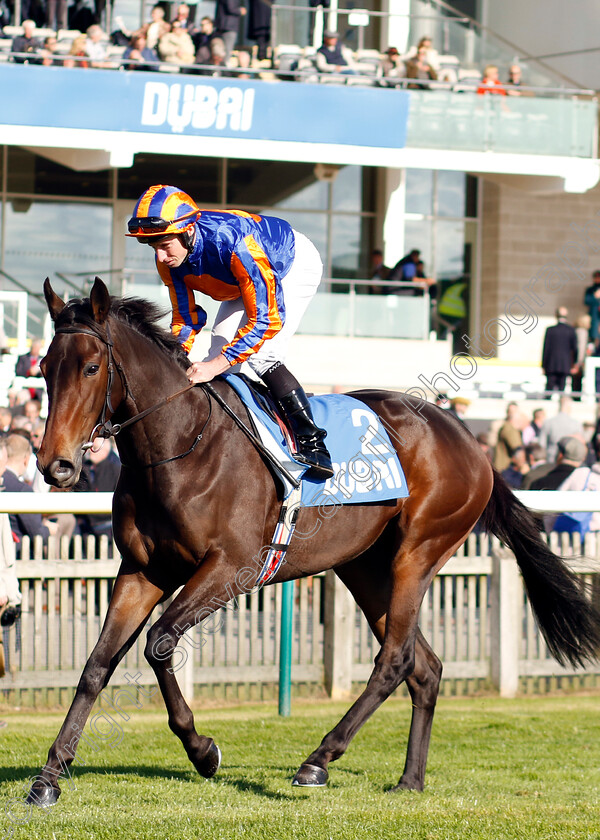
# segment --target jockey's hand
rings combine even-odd
[[[218,375],[230,369],[230,364],[223,355],[220,355],[207,362],[195,362],[190,366],[186,372],[189,382],[195,384],[208,382]]]

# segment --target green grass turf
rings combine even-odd
[[[289,837],[304,840],[466,840],[551,840],[600,839],[600,697],[587,695],[503,700],[493,698],[441,699],[436,715],[425,792],[385,793],[400,777],[404,761],[410,704],[402,699],[388,701],[358,734],[345,756],[330,766],[330,782],[326,789],[293,789],[289,783],[296,768],[348,708],[342,703],[295,701],[290,719],[279,718],[273,705],[231,707],[196,711],[197,730],[215,737],[223,752],[223,765],[215,780],[202,780],[191,767],[180,743],[169,731],[164,711],[131,709],[131,720],[122,723],[122,743],[95,753],[82,746],[81,755],[87,764],[73,765],[74,791],[63,781],[60,802],[47,813],[20,805],[26,779],[38,771],[63,719],[62,713],[4,713],[8,726],[0,731],[0,827],[11,837],[7,809],[24,822],[14,828],[13,838],[53,840],[232,840],[282,840]]]

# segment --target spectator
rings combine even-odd
[[[200,27],[198,31],[191,36],[196,49],[195,64],[209,64],[211,57],[211,42],[216,36],[213,20],[209,17],[205,16],[200,20]]]
[[[40,55],[42,59],[41,63],[45,66],[62,66],[63,62],[63,58],[57,52],[57,48],[58,44],[56,36],[51,35],[46,37],[44,41],[43,47],[40,51]]]
[[[195,56],[194,47],[191,37],[178,20],[175,20],[171,25],[171,31],[162,36],[159,42],[158,49],[159,55],[162,60],[168,63],[182,66],[193,65]]]
[[[477,94],[485,94],[506,95],[506,91],[499,79],[499,75],[498,66],[490,64],[485,67],[484,75],[477,90]]]
[[[437,72],[429,62],[428,57],[428,52],[425,46],[421,46],[418,50],[416,56],[406,61],[405,63],[406,79],[417,80],[406,85],[410,89],[425,90],[429,89],[429,85],[424,83],[426,80],[437,80]]]
[[[531,421],[524,429],[522,434],[523,444],[526,447],[533,443],[537,443],[538,441],[542,426],[546,418],[545,408],[538,408],[533,411],[533,416]]]
[[[404,62],[399,53],[397,47],[389,47],[381,61],[381,67],[383,79],[390,84],[398,83],[399,80],[405,77],[406,72]]]
[[[545,449],[537,443],[532,443],[525,447],[526,457],[529,469],[523,478],[521,489],[526,490],[530,489],[532,482],[544,476],[553,468],[554,464],[547,461]]]
[[[560,439],[557,446],[556,462],[550,471],[545,475],[533,481],[530,486],[530,490],[556,490],[586,458],[588,450],[586,444],[574,437],[567,436]]]
[[[165,21],[165,11],[163,6],[159,5],[155,5],[151,11],[151,20],[143,26],[138,32],[134,33],[143,35],[146,39],[146,44],[148,48],[157,51],[159,40],[166,34],[170,32],[170,27],[169,23]]]
[[[490,462],[492,461],[493,453],[493,447],[491,446],[489,433],[485,432],[477,434],[476,438],[477,442],[484,453]]]
[[[43,357],[42,350],[44,342],[40,339],[34,338],[31,343],[31,348],[29,353],[19,356],[15,366],[15,376],[27,378],[41,378],[40,363]],[[27,389],[31,398],[40,398],[42,395],[42,390],[38,388],[32,387]]]
[[[257,43],[257,60],[262,61],[268,59],[268,55],[271,38],[271,22],[272,0],[248,0],[248,37]]]
[[[432,47],[432,39],[428,36],[423,36],[419,41],[417,45],[410,48],[407,53],[402,56],[402,59],[405,64],[409,61],[416,59],[420,51],[424,51],[425,58],[428,65],[436,72],[439,70],[440,64],[438,52]]]
[[[506,91],[507,95],[516,96],[522,95],[522,91],[518,89],[522,86],[522,71],[520,65],[513,63],[510,67],[506,87]]]
[[[568,311],[565,306],[560,306],[556,311],[557,324],[546,329],[544,340],[542,358],[542,364],[546,377],[546,390],[548,400],[553,391],[564,391],[567,377],[574,368],[578,356],[577,338],[574,327],[567,323]]]
[[[81,34],[73,39],[68,55],[63,62],[63,66],[71,68],[77,67],[85,69],[91,65],[87,59],[87,54],[86,49],[87,39],[86,35]]]
[[[78,30],[83,33],[92,25],[96,24],[98,19],[89,4],[89,0],[77,0],[68,8],[68,28],[72,30]]]
[[[398,261],[390,273],[388,280],[393,281],[412,282],[417,274],[417,266],[420,256],[420,251],[417,249],[413,249],[408,254]],[[413,290],[403,289],[395,289],[391,287],[389,289],[390,293],[399,294],[411,294]]]
[[[566,490],[579,491],[583,490],[595,492],[600,491],[600,439],[597,435],[592,442],[596,457],[596,462],[590,467],[582,465],[576,467],[557,489],[562,490]],[[600,513],[596,511],[592,513],[589,530],[596,532],[600,531]],[[556,515],[546,520],[546,528],[553,531],[556,518]]]
[[[41,45],[38,39],[34,37],[35,22],[29,19],[23,21],[22,25],[23,29],[23,34],[17,36],[13,39],[11,47],[12,59],[14,63],[25,64],[40,64],[40,59],[35,57],[41,49]]]
[[[110,62],[107,61],[108,57],[108,41],[103,31],[99,25],[94,24],[87,29],[87,37],[85,49],[85,53],[90,59],[90,65],[94,68],[98,68],[111,67]]]
[[[46,27],[54,30],[67,29],[68,25],[68,0],[46,0],[46,16],[45,23]]]
[[[549,461],[556,459],[558,442],[564,437],[569,436],[576,436],[584,441],[584,431],[581,423],[571,416],[572,406],[572,399],[567,395],[562,395],[559,402],[559,412],[553,417],[545,420],[539,436],[539,443],[546,448]]]
[[[374,249],[370,255],[370,281],[376,281],[387,280],[390,273],[390,268],[385,265],[383,259],[383,252],[379,249]],[[377,285],[363,286],[357,287],[357,291],[368,294],[380,294],[388,292],[388,287]]]
[[[6,439],[7,456],[6,465],[2,477],[3,487],[8,492],[22,492],[33,493],[32,488],[21,480],[28,466],[32,450],[31,444],[23,435],[12,433]],[[31,538],[38,536],[45,538],[57,532],[57,524],[44,520],[39,513],[10,514],[11,527],[18,545],[25,534]]]
[[[122,58],[123,67],[127,70],[138,70],[149,71],[155,69],[159,59],[155,51],[147,46],[146,38],[143,34],[139,33],[131,37],[130,46],[125,49]]]
[[[494,466],[500,473],[509,466],[512,456],[516,449],[522,447],[522,438],[523,416],[516,403],[509,403],[505,420],[500,428],[494,454]]]
[[[585,363],[587,356],[592,354],[594,348],[589,339],[589,335],[591,324],[591,318],[589,314],[585,314],[579,316],[575,323],[575,330],[577,341],[577,358],[571,376],[571,390],[575,393],[581,393],[585,368]],[[574,397],[574,399],[580,399],[580,397]]]
[[[6,406],[2,406],[0,409],[0,434],[8,432],[11,426],[13,414],[10,408]]]
[[[224,75],[227,69],[226,58],[226,49],[224,41],[219,37],[214,37],[210,42],[210,54],[208,60],[203,63],[202,68],[195,71],[202,75],[207,75],[216,77]]]
[[[109,443],[104,441],[99,450],[89,449],[84,467],[82,489],[92,492],[113,492],[116,487],[119,478],[121,467],[121,462]],[[80,532],[85,536],[90,534],[99,537],[106,534],[112,541],[112,520],[110,516],[99,514],[90,514],[79,517]]]
[[[450,407],[449,412],[462,422],[464,423],[468,409],[471,403],[468,399],[459,396],[450,400]]]
[[[214,24],[217,35],[222,39],[225,45],[225,63],[228,63],[231,54],[237,42],[240,26],[240,18],[246,14],[246,9],[242,4],[242,0],[217,0],[215,10],[215,15]]]
[[[343,75],[353,75],[356,73],[354,60],[350,49],[344,45],[340,43],[338,33],[332,30],[325,30],[323,37],[323,44],[318,50],[315,57],[316,65],[319,72],[324,73],[337,73]]]
[[[194,30],[193,22],[190,18],[190,6],[185,3],[178,4],[176,15],[172,22],[178,21],[183,29],[185,29],[191,36]]]
[[[584,304],[588,309],[591,320],[589,335],[590,340],[596,346],[600,337],[600,270],[595,270],[592,275],[593,284],[586,288],[584,295]]]
[[[526,451],[524,447],[519,447],[513,451],[510,461],[509,466],[501,473],[506,482],[514,489],[521,489],[524,477],[529,469],[527,462]]]

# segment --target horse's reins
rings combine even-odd
[[[111,394],[115,368],[119,373],[127,394],[130,394],[125,375],[120,365],[115,361],[113,353],[113,344],[108,321],[106,321],[106,337],[91,329],[75,326],[57,328],[54,334],[86,334],[98,339],[107,347],[108,358],[107,369],[107,389],[99,423],[92,430],[89,441],[82,445],[84,452],[92,447],[97,436],[106,439],[117,435],[125,428],[149,415],[195,387],[196,383],[191,383],[119,424],[114,424],[107,417],[107,412],[113,413]],[[200,386],[207,396],[209,411],[206,421],[190,448],[183,453],[157,462],[139,465],[145,468],[151,468],[181,459],[192,453],[201,439],[212,414],[211,396],[244,433],[263,456],[280,473],[297,489],[301,482],[291,474],[263,444],[259,439],[209,383],[201,383]]]

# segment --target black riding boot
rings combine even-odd
[[[295,438],[298,451],[295,459],[311,467],[306,474],[309,478],[326,479],[333,475],[331,458],[323,442],[327,432],[315,424],[307,397],[301,385],[282,362],[276,362],[260,376],[266,385],[288,424]]]
[[[303,389],[300,387],[279,398],[278,403],[294,435],[298,450],[294,459],[311,467],[306,474],[308,478],[326,479],[334,475],[330,455],[323,442],[327,432],[316,425],[313,418],[309,402]]]

